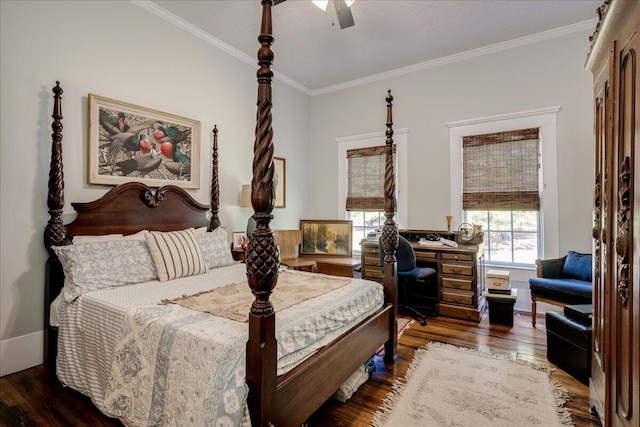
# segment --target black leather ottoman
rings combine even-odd
[[[591,305],[577,305],[575,306],[566,306],[564,311],[554,311],[546,313],[547,344],[547,359],[560,368],[564,370],[583,383],[588,384],[591,371],[591,349],[592,325],[590,319]]]

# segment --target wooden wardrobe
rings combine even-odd
[[[590,384],[590,402],[605,426],[640,426],[640,171],[640,127],[639,118],[640,104],[638,62],[640,39],[637,33],[640,16],[640,3],[636,0],[614,0],[605,2],[598,10],[599,21],[591,40],[591,49],[585,67],[594,74],[595,176],[593,244],[594,265],[592,374]]]

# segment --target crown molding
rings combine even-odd
[[[130,2],[141,8],[146,10],[194,36],[214,46],[228,54],[250,65],[257,67],[257,58],[252,57],[211,35],[190,23],[154,3],[150,0],[130,0]],[[274,71],[275,78],[307,95],[311,95],[311,90],[292,79],[280,73]]]
[[[585,30],[592,30],[598,22],[595,18],[586,21],[515,39],[424,62],[378,74],[314,90],[308,88],[283,74],[274,71],[275,78],[307,95],[312,96],[326,94],[358,86],[403,75],[465,60],[562,36]],[[257,59],[249,56],[161,7],[150,0],[130,0],[130,2],[146,10],[202,40],[216,47],[241,61],[253,66],[257,66]]]
[[[597,23],[597,19],[593,19],[516,39],[487,46],[436,59],[378,74],[311,91],[310,96],[325,94],[399,76],[410,73],[458,62],[477,57],[542,41],[563,36],[585,30],[592,30]]]

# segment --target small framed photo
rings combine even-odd
[[[324,256],[351,257],[352,253],[352,220],[300,220],[300,228],[302,232],[302,243],[300,253],[302,255]]]
[[[151,187],[158,187],[171,184],[190,189],[199,188],[200,142],[200,122],[175,115],[99,96],[94,94],[89,94],[89,149],[88,180],[89,184],[99,184],[114,185],[131,181],[142,182]]]
[[[247,240],[247,236],[245,232],[232,232],[232,249],[237,250],[243,249],[242,248],[243,243]]]

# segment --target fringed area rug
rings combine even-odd
[[[394,389],[374,416],[373,427],[418,426],[476,427],[487,426],[496,427],[533,426],[548,427],[573,425],[568,411],[563,408],[567,396],[565,392],[551,383],[549,369],[525,362],[509,360],[506,356],[485,354],[473,349],[467,349],[439,343],[430,343],[422,349],[418,349],[404,381],[395,382]]]

